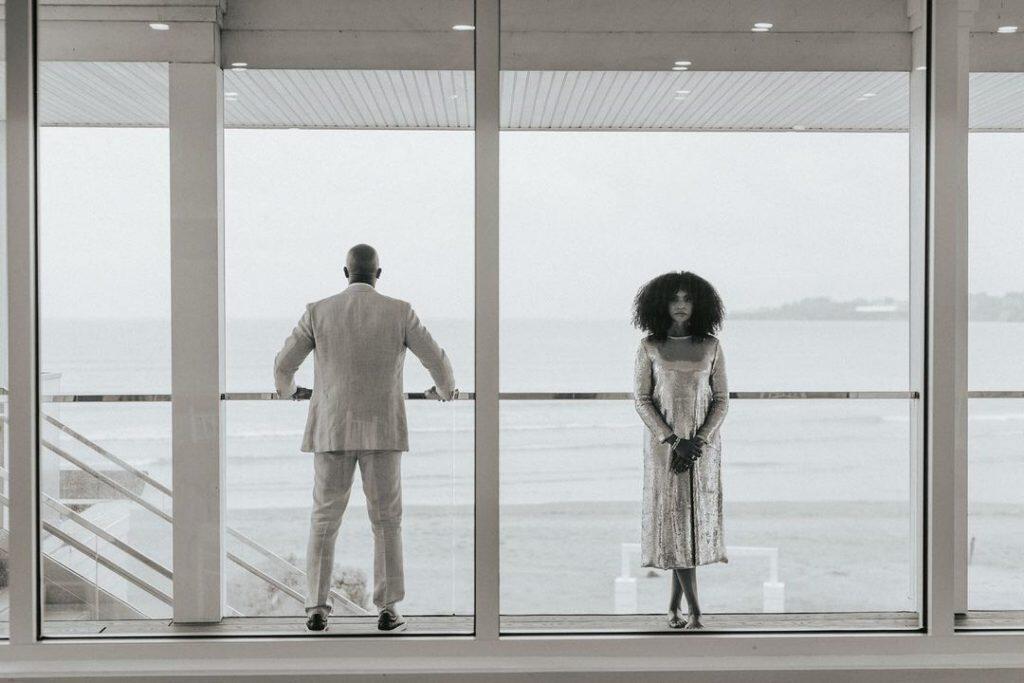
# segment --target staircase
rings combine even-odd
[[[162,523],[172,525],[173,490],[55,418],[43,413],[40,420],[69,438],[71,447],[65,449],[47,437],[48,428],[40,440],[40,448],[71,466],[79,488],[106,492],[106,497],[60,499],[41,491],[41,548],[47,619],[73,618],[97,620],[170,618],[173,614],[173,573],[170,567],[131,542],[128,532],[131,516],[144,511]],[[306,579],[303,571],[246,535],[230,527],[225,530],[229,538],[267,562],[273,569],[262,569],[233,551],[226,552],[228,561],[303,607],[305,596],[284,582],[283,573]],[[341,614],[366,615],[370,613],[333,589],[335,611]],[[8,532],[0,528],[0,561],[6,562],[9,542]],[[0,480],[7,480],[8,472],[0,466]],[[0,505],[7,507],[8,499],[0,494]],[[245,616],[229,606],[231,616]],[[0,611],[6,611],[6,604],[0,603]],[[7,423],[4,417],[0,429]]]

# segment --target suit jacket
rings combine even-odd
[[[408,450],[408,433],[404,400],[403,373],[406,348],[411,349],[431,375],[439,392],[448,396],[455,386],[452,368],[444,351],[433,339],[408,302],[383,295],[367,283],[353,283],[340,293],[309,305],[274,361],[275,386],[280,396],[291,397],[295,391],[294,374],[310,352],[314,352],[314,382],[301,451],[306,452],[345,450]]]

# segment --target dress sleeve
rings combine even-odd
[[[666,422],[652,399],[652,362],[642,340],[636,353],[634,376],[634,405],[637,412],[650,431],[654,434],[659,441],[665,441],[673,432]]]
[[[716,434],[728,411],[729,395],[725,361],[720,342],[716,341],[715,355],[712,361],[710,376],[710,385],[712,392],[712,401],[704,421],[695,434],[706,441],[710,441],[712,437]]]

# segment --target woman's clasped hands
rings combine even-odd
[[[672,445],[670,464],[672,471],[676,473],[681,473],[687,471],[702,455],[706,443],[701,437],[695,437],[690,439],[677,439]]]

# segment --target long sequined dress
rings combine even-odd
[[[634,379],[635,408],[645,424],[641,553],[643,566],[667,569],[727,562],[723,537],[720,428],[728,409],[728,390],[724,358],[719,340],[713,336],[700,340],[694,337],[670,337],[664,342],[656,342],[649,336],[641,341],[636,357]],[[669,468],[671,447],[665,441],[673,432],[682,439],[699,435],[708,442],[703,454],[689,471],[677,474]]]

